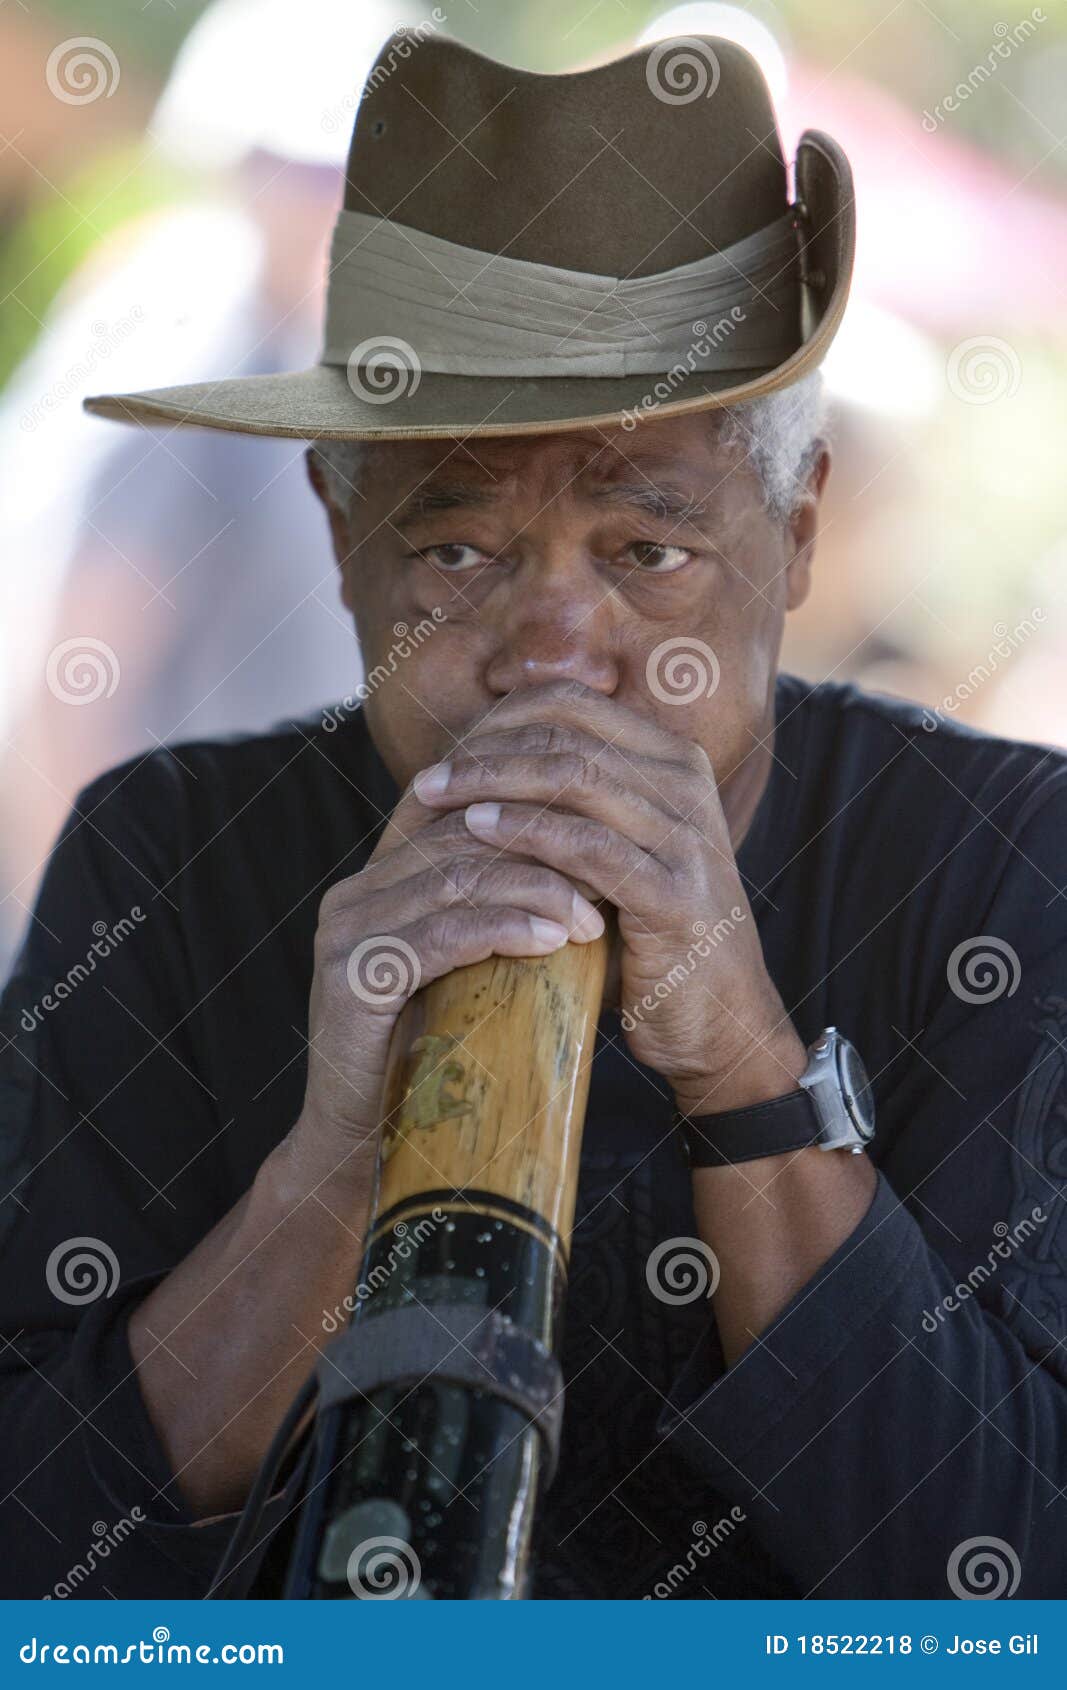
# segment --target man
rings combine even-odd
[[[526,77],[445,42],[423,41],[361,104],[334,260],[324,362],[312,372],[93,402],[111,412],[325,438],[308,453],[366,663],[365,701],[260,736],[160,750],[89,787],[55,850],[19,968],[5,993],[5,1125],[9,1167],[3,1456],[8,1516],[30,1515],[8,1592],[85,1595],[202,1595],[270,1441],[357,1278],[372,1198],[384,1056],[405,991],[352,967],[370,941],[414,957],[423,983],[487,955],[534,956],[595,938],[613,905],[619,934],[592,1074],[563,1358],[568,1397],[560,1467],[539,1521],[533,1595],[585,1597],[1061,1595],[1067,1376],[1064,1360],[1062,755],[968,733],[907,705],[776,674],[784,614],[806,596],[829,461],[813,371],[842,309],[852,245],[847,166],[828,137],[806,136],[796,168],[805,200],[792,258],[774,254],[785,184],[765,91],[751,60],[723,41],[682,44],[717,73],[711,102],[661,103],[653,90],[663,57],[636,55],[576,78]],[[691,336],[694,288],[739,327],[678,365],[679,330]],[[276,1538],[256,1588],[276,1595],[296,1504],[288,1486],[266,1503]],[[360,353],[391,321],[404,389],[379,406],[380,367]],[[627,169],[579,124],[626,113]],[[129,1533],[89,1566],[96,1520]],[[694,1294],[670,1267],[671,1252],[703,1270]],[[483,157],[450,140],[483,119]]]

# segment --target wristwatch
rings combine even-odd
[[[740,1109],[698,1117],[676,1116],[693,1167],[725,1166],[817,1146],[823,1150],[847,1150],[858,1154],[870,1146],[875,1126],[873,1098],[869,1079],[857,1049],[832,1026],[819,1034],[808,1050],[808,1063],[795,1091],[780,1098]]]

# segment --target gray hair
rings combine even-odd
[[[721,444],[742,447],[761,483],[766,511],[784,524],[805,499],[807,482],[826,434],[827,424],[821,373],[816,370],[798,382],[751,401],[712,412],[713,419],[717,417],[717,439]]]
[[[716,429],[716,440],[725,445],[741,447],[762,485],[765,509],[784,524],[805,498],[807,479],[815,463],[826,426],[821,376],[818,369],[795,384],[743,404],[712,410],[709,414]],[[320,464],[330,500],[348,514],[368,455],[368,442],[319,439],[308,448]]]

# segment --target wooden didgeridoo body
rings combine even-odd
[[[383,1137],[377,1201],[353,1305],[352,1341],[373,1346],[376,1316],[418,1300],[426,1309],[459,1301],[499,1312],[558,1354],[589,1077],[608,954],[606,936],[585,945],[571,943],[544,959],[495,958],[454,972],[414,994],[394,1030],[383,1098]],[[505,1599],[526,1595],[531,1534],[545,1452],[540,1431],[518,1407],[491,1393],[437,1380],[407,1381],[349,1406],[320,1432],[318,1511],[314,1573],[304,1594],[317,1597],[386,1596]]]

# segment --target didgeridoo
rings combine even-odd
[[[454,972],[414,994],[394,1031],[383,1098],[383,1134],[378,1192],[350,1325],[325,1354],[321,1363],[316,1456],[287,1594],[308,1597],[514,1599],[527,1595],[532,1527],[539,1493],[550,1480],[562,1411],[562,1383],[557,1362],[591,1060],[608,953],[608,936],[537,959],[494,958]]]

